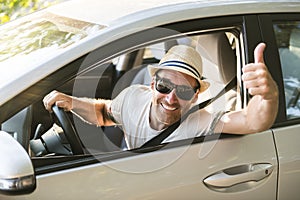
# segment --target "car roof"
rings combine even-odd
[[[79,20],[101,25],[102,27],[94,34],[75,44],[67,48],[63,51],[55,52],[48,56],[45,54],[44,59],[23,70],[19,70],[16,65],[10,63],[9,70],[4,71],[0,61],[0,69],[1,76],[6,77],[5,81],[0,81],[0,89],[2,94],[0,97],[0,105],[43,78],[57,70],[62,66],[100,46],[104,45],[114,40],[125,36],[151,27],[155,27],[163,24],[197,18],[257,13],[299,12],[300,8],[300,2],[295,0],[293,1],[279,0],[275,2],[270,0],[242,1],[230,0],[144,0],[137,2],[130,0],[111,0],[107,1],[91,0],[70,0],[65,2],[41,11]],[[18,19],[14,21],[1,26],[2,30],[19,21]],[[25,15],[24,19],[38,14],[39,12],[26,16]]]
[[[153,15],[159,16],[164,13],[170,13],[176,11],[190,10],[194,7],[195,9],[206,8],[196,13],[197,17],[222,16],[232,14],[262,13],[269,12],[283,12],[300,11],[291,3],[299,3],[299,0],[220,0],[144,0],[140,1],[128,0],[112,0],[108,1],[90,0],[71,0],[52,7],[49,10],[60,15],[81,20],[95,23],[109,26],[118,23],[125,22],[131,19],[137,19],[141,20],[144,15],[146,19]],[[161,21],[165,21],[165,19]]]

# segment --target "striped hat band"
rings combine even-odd
[[[159,64],[160,66],[171,67],[169,66],[181,68],[189,71],[195,76],[200,79],[201,79],[201,76],[197,70],[192,66],[187,63],[181,61],[175,60],[169,60]]]

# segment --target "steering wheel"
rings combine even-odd
[[[61,126],[68,141],[69,141],[73,155],[77,155],[84,154],[83,147],[81,143],[80,139],[71,121],[64,110],[64,109],[57,107],[59,106],[54,105],[52,108],[54,114]]]

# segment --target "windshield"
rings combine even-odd
[[[95,33],[105,27],[100,25],[64,17],[49,13],[42,12],[36,14],[31,17],[27,17],[23,19],[17,20],[9,24],[1,26],[0,33],[0,71],[6,78],[1,78],[0,86],[5,83],[9,82],[10,77],[14,76],[16,79],[17,76],[27,72],[43,63],[46,60],[60,53],[65,49],[70,46],[77,43],[84,38]]]

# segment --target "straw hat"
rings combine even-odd
[[[183,45],[176,45],[171,48],[163,57],[160,61],[158,65],[154,66],[155,65],[149,65],[148,68],[149,71],[151,76],[154,76],[157,71],[163,69],[174,70],[188,75],[193,77],[194,78],[199,82],[200,86],[200,92],[204,92],[209,86],[209,83],[202,80],[201,81],[202,75],[202,60],[200,54],[193,48],[189,46]]]

